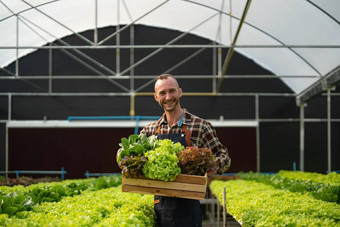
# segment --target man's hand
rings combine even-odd
[[[117,151],[116,156],[116,160],[118,160],[118,157],[121,152],[123,149],[124,148],[121,148]]]
[[[208,170],[207,173],[208,176],[216,175],[216,171],[214,171]]]
[[[218,162],[217,159],[214,163],[214,167],[211,168],[207,170],[207,174],[208,176],[215,175],[216,175],[218,167]]]

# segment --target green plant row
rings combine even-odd
[[[284,189],[294,192],[297,192],[309,194],[315,198],[325,201],[331,202],[335,202],[340,203],[340,185],[339,174],[334,172],[326,175],[315,173],[304,172],[296,171],[279,171],[279,173],[272,175],[268,175],[257,173],[250,172],[246,173],[241,173],[237,174],[243,179],[246,180],[252,180],[274,186],[275,188]]]
[[[105,188],[117,186],[121,184],[121,175],[115,176],[105,176],[98,178],[92,178],[81,180],[66,180],[62,182],[42,183],[32,185],[25,187],[21,186],[7,187],[5,186],[0,188],[0,214],[7,214],[12,216],[19,212],[24,211],[30,211],[37,204],[45,202],[56,202],[60,201],[63,197],[79,195],[86,190],[94,191],[99,190]]]
[[[283,177],[290,179],[300,180],[307,181],[312,181],[316,183],[322,183],[331,185],[340,186],[340,174],[339,174],[335,172],[331,172],[327,174],[323,174],[312,172],[294,171],[281,170],[278,174]]]
[[[340,204],[321,201],[305,194],[291,192],[287,190],[276,189],[269,185],[253,181],[239,180],[233,180],[225,181],[215,180],[210,183],[210,188],[213,193],[218,199],[221,205],[223,200],[223,189],[226,188],[226,204],[227,212],[230,214],[245,227],[250,226],[307,226],[324,226],[331,227],[340,226]]]
[[[25,211],[19,212],[14,216],[10,217],[6,214],[0,214],[0,226],[22,227],[29,226],[61,226],[65,227],[74,226],[92,226],[96,227],[117,226],[154,226],[155,218],[155,214],[153,208],[153,196],[133,193],[123,193],[120,185],[116,187],[104,189],[96,191],[85,191],[79,195],[71,197],[64,197],[58,202],[37,204],[31,211]]]

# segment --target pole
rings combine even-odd
[[[328,172],[331,172],[331,89],[333,88],[328,88],[327,91],[327,152],[328,150],[327,154],[328,168]]]
[[[223,226],[227,226],[226,217],[226,211],[227,213],[226,204],[226,189],[224,186],[223,197]]]
[[[305,146],[304,142],[305,140],[304,120],[304,109],[306,105],[304,103],[300,105],[300,171],[304,171],[304,152]]]

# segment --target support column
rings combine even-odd
[[[329,173],[331,170],[331,90],[333,89],[332,87],[328,87],[327,90],[327,164],[328,162],[327,169]]]
[[[120,0],[118,0],[117,3],[117,20],[116,33],[117,31],[116,40],[116,71],[116,75],[120,75],[120,43]]]
[[[95,0],[95,11],[94,9],[95,19],[94,17],[95,21],[94,36],[94,45],[96,46],[98,42],[98,0]]]
[[[300,166],[300,171],[304,171],[304,162],[305,144],[305,137],[304,120],[304,109],[307,105],[306,103],[302,103],[301,105],[300,103]]]
[[[16,53],[15,70],[15,76],[18,77],[19,75],[19,17],[17,14],[16,21]]]
[[[256,94],[255,99],[255,118],[257,123],[256,132],[256,158],[257,162],[256,164],[257,168],[257,172],[258,172],[262,171],[260,169],[260,131],[259,126],[260,128],[259,111],[259,96],[260,95]]]

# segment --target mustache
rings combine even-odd
[[[179,99],[173,98],[169,100],[164,100],[163,99],[162,104],[166,104],[178,102],[176,101]]]

